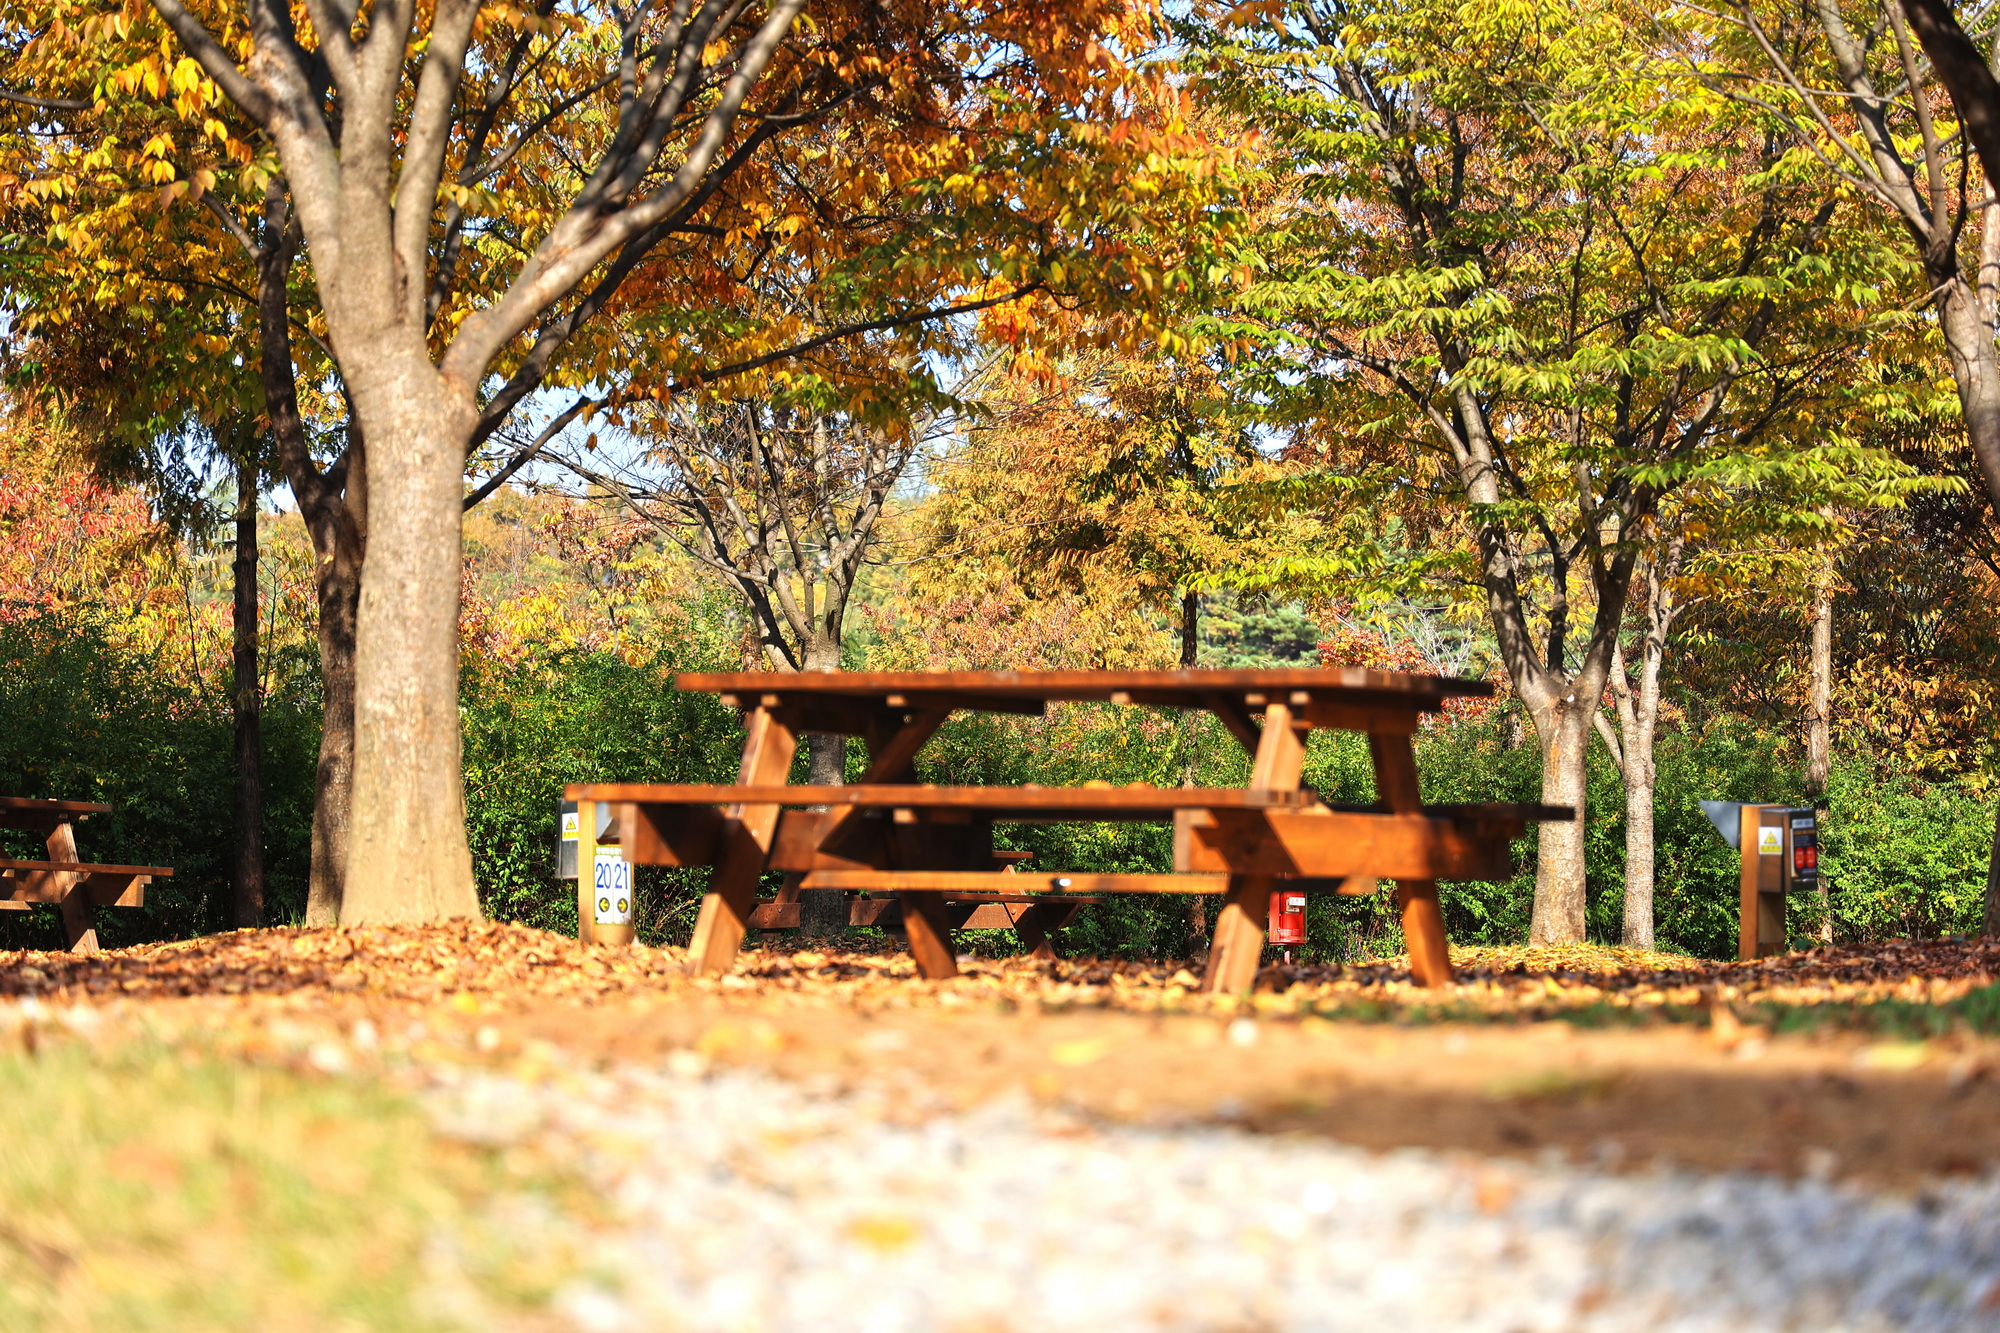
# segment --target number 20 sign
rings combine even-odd
[[[594,921],[601,925],[630,925],[633,919],[633,889],[632,866],[622,857],[622,850],[618,845],[597,846],[594,869]]]

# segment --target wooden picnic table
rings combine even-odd
[[[710,975],[729,968],[757,911],[756,887],[767,870],[790,872],[785,891],[836,889],[896,895],[913,957],[926,978],[956,974],[949,905],[991,893],[1064,903],[1072,893],[1222,893],[1203,988],[1233,994],[1251,986],[1261,958],[1269,899],[1276,888],[1357,894],[1394,879],[1414,975],[1426,985],[1444,984],[1452,975],[1435,880],[1507,878],[1511,843],[1534,821],[1573,818],[1570,808],[1526,805],[1422,805],[1411,741],[1424,715],[1440,711],[1450,699],[1491,695],[1485,682],[1337,667],[1315,669],[1162,671],[691,673],[676,678],[677,689],[715,693],[745,713],[746,741],[736,784],[577,784],[567,799],[610,803],[627,859],[636,864],[715,867],[687,956],[692,970]],[[1252,755],[1252,775],[1244,788],[1066,787],[941,787],[916,784],[912,760],[951,714],[962,709],[1042,716],[1050,703],[1089,701],[1211,711]],[[1173,873],[1112,875],[992,869],[994,822],[1172,820],[1175,829]],[[1306,738],[1315,727],[1360,731],[1369,736],[1378,800],[1365,807],[1330,806],[1300,783]],[[847,787],[787,785],[801,733],[862,736],[871,758],[861,781]]]
[[[98,906],[143,907],[145,887],[152,878],[173,875],[169,867],[97,864],[80,862],[73,828],[79,820],[112,811],[109,804],[0,796],[0,827],[45,833],[48,861],[0,859],[0,910],[25,911],[37,903],[58,905],[68,950],[75,953],[94,953],[99,949],[93,911]]]

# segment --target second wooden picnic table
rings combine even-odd
[[[1572,818],[1568,807],[1517,805],[1422,805],[1411,740],[1423,718],[1453,699],[1491,695],[1487,682],[1336,667],[1315,669],[1157,671],[717,673],[680,675],[678,689],[715,693],[745,712],[746,740],[736,784],[581,784],[568,788],[569,800],[611,804],[627,859],[636,864],[715,867],[687,956],[692,971],[711,974],[727,970],[741,946],[766,871],[792,871],[794,887],[896,894],[913,957],[926,978],[956,974],[946,901],[1017,901],[1037,887],[1053,901],[1072,893],[1223,893],[1203,985],[1206,990],[1236,994],[1252,985],[1260,962],[1270,895],[1279,887],[1310,892],[1373,893],[1382,879],[1394,879],[1414,976],[1428,986],[1453,978],[1436,879],[1503,879],[1512,873],[1510,846],[1532,821]],[[940,787],[916,785],[912,761],[945,721],[959,709],[1040,716],[1055,702],[1104,702],[1212,712],[1253,757],[1244,788],[1066,787]],[[1175,828],[1173,873],[1119,875],[994,871],[991,834],[994,823],[1171,819]],[[1351,729],[1368,735],[1378,799],[1367,807],[1332,807],[1301,785],[1306,736],[1315,728]],[[857,784],[839,787],[786,785],[800,737],[807,732],[861,736],[870,765]]]

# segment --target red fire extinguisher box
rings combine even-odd
[[[1307,938],[1306,925],[1307,895],[1302,892],[1281,889],[1272,892],[1270,899],[1268,941],[1273,944],[1287,946],[1304,944]]]

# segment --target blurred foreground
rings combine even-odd
[[[21,1130],[0,1146],[0,1326],[15,1328],[1244,1328],[1978,1328],[2000,1323],[2000,1028],[1988,946],[1958,943],[1833,950],[1740,966],[1601,949],[1460,951],[1465,984],[1443,993],[1412,989],[1396,964],[1267,970],[1256,996],[1219,1002],[1193,993],[1180,966],[973,959],[964,979],[925,984],[899,955],[765,951],[720,981],[687,981],[668,952],[598,950],[520,927],[460,924],[422,929],[253,932],[77,959],[37,953],[0,959],[0,1092]]]

